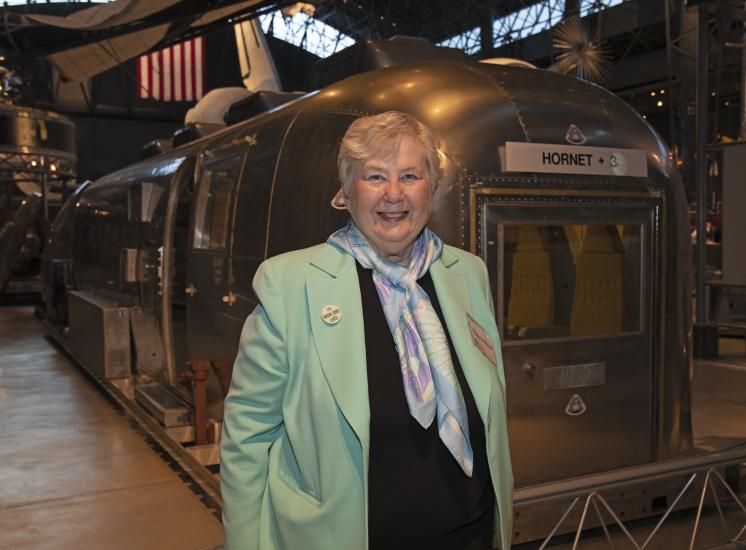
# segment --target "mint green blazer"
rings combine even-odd
[[[221,449],[221,482],[226,550],[362,550],[367,548],[369,425],[369,410],[364,329],[360,291],[354,258],[327,244],[272,257],[260,266],[253,283],[260,304],[245,322],[225,407]],[[430,271],[451,340],[485,428],[489,468],[496,497],[496,539],[501,550],[510,548],[513,480],[508,443],[504,374],[486,267],[476,255],[445,245],[441,258],[432,264]],[[497,354],[497,367],[474,344],[467,319],[467,313],[490,335]],[[321,310],[326,304],[340,307],[342,319],[333,326],[322,321]]]

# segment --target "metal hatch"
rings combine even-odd
[[[660,276],[660,215],[663,199],[653,192],[625,193],[580,192],[480,189],[472,194],[473,247],[488,264],[498,325],[502,337],[507,386],[510,441],[517,487],[558,480],[650,462],[655,459],[657,424],[660,319],[657,308]]]
[[[238,147],[233,147],[209,158],[204,156],[200,165],[196,193],[191,216],[191,239],[188,257],[188,273],[185,291],[187,310],[187,329],[189,361],[223,359],[226,354],[225,342],[226,336],[236,333],[241,329],[236,327],[237,320],[227,314],[235,298],[231,290],[232,272],[230,253],[233,231],[236,196],[246,152]]]

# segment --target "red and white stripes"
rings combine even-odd
[[[165,101],[192,101],[199,100],[204,94],[204,42],[201,36],[143,56],[138,59],[138,81],[139,97],[145,99],[149,98]]]

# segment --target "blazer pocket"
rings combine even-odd
[[[278,471],[278,476],[280,480],[282,480],[287,488],[316,507],[321,508],[322,504],[319,497],[301,488],[294,477],[280,468]]]

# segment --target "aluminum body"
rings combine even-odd
[[[348,218],[328,205],[339,186],[336,170],[338,143],[348,125],[358,116],[392,110],[407,110],[436,129],[449,162],[436,196],[430,227],[447,242],[479,254],[488,264],[504,347],[511,444],[517,488],[658,461],[687,452],[691,446],[690,395],[690,279],[691,249],[683,188],[663,142],[644,120],[621,100],[599,87],[542,70],[442,60],[392,67],[360,74],[200,140],[102,178],[77,195],[75,215],[65,217],[72,230],[55,229],[73,245],[50,247],[55,250],[72,250],[72,286],[101,294],[123,306],[152,311],[166,334],[162,364],[143,364],[146,372],[185,399],[190,399],[184,380],[188,360],[231,360],[235,354],[243,321],[257,304],[250,281],[263,258],[323,241]],[[623,237],[608,254],[624,259],[626,271],[638,274],[628,289],[625,275],[616,292],[625,329],[597,335],[579,332],[573,290],[581,288],[579,264],[567,235],[579,227],[591,232],[594,227]],[[519,173],[506,173],[501,155],[506,142],[565,144],[570,124],[582,130],[587,146],[645,150],[648,170],[647,178]],[[539,251],[551,266],[553,312],[547,325],[511,323],[517,314],[508,306],[523,279],[518,272],[520,244],[511,252],[508,242],[524,226],[554,240],[554,252]],[[221,393],[213,376],[210,397],[213,416],[220,417]],[[122,249],[138,249],[129,253],[128,271],[123,272]],[[164,276],[173,290],[160,296]]]

